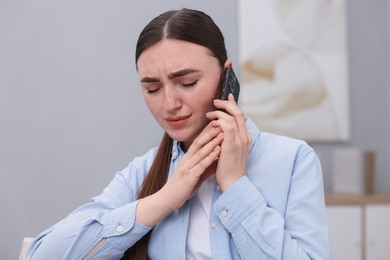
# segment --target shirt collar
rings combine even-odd
[[[250,149],[251,150],[255,142],[259,137],[260,135],[260,131],[259,129],[253,122],[250,118],[246,118],[246,124],[247,128],[252,140],[251,144]]]
[[[172,153],[172,155],[171,160],[175,160],[178,157],[179,153],[183,153],[183,150],[181,148],[180,142],[176,140],[173,140]]]

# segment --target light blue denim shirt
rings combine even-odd
[[[227,190],[223,194],[215,183],[210,212],[210,245],[213,259],[300,259],[330,259],[329,252],[328,230],[326,220],[321,165],[313,149],[302,141],[262,132],[248,118],[246,124],[253,141],[248,156],[246,176],[242,177]],[[66,218],[37,236],[28,252],[29,259],[82,259],[103,238],[107,238],[104,244],[86,259],[120,259],[124,252],[152,228],[135,222],[135,213],[137,205],[136,195],[158,149],[154,148],[141,157],[137,157],[123,170],[119,172],[101,194],[74,211]],[[179,209],[173,212],[154,227],[148,250],[150,259],[186,259],[186,243],[190,204],[190,199]],[[174,142],[170,172],[171,175],[183,154],[178,142]]]

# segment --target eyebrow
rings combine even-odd
[[[193,73],[199,72],[199,70],[195,69],[183,69],[178,71],[177,71],[170,74],[168,76],[169,79],[172,79],[183,76]],[[148,83],[157,82],[161,81],[158,79],[160,78],[152,77],[145,77],[140,80],[140,82]]]

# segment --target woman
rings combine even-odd
[[[30,259],[53,259],[61,257],[68,259],[219,259],[329,259],[328,242],[320,164],[312,148],[302,141],[260,132],[250,119],[245,119],[243,113],[236,104],[232,95],[225,101],[219,100],[221,76],[225,67],[232,66],[232,62],[227,58],[223,35],[208,15],[196,10],[183,9],[164,13],[152,20],[141,33],[136,47],[136,63],[146,104],[157,121],[166,132],[159,147],[132,161],[127,168],[119,172],[103,192],[89,203],[77,209],[66,218],[39,235],[29,249]]]

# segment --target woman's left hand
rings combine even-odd
[[[244,114],[237,105],[232,94],[229,94],[228,100],[214,100],[215,107],[222,110],[210,111],[206,115],[208,119],[212,120],[212,125],[221,129],[223,133],[223,141],[221,145],[221,149],[216,172],[216,179],[222,191],[227,190],[236,180],[245,175],[247,157],[250,145],[252,141],[245,124]],[[224,110],[228,112],[221,111]]]

